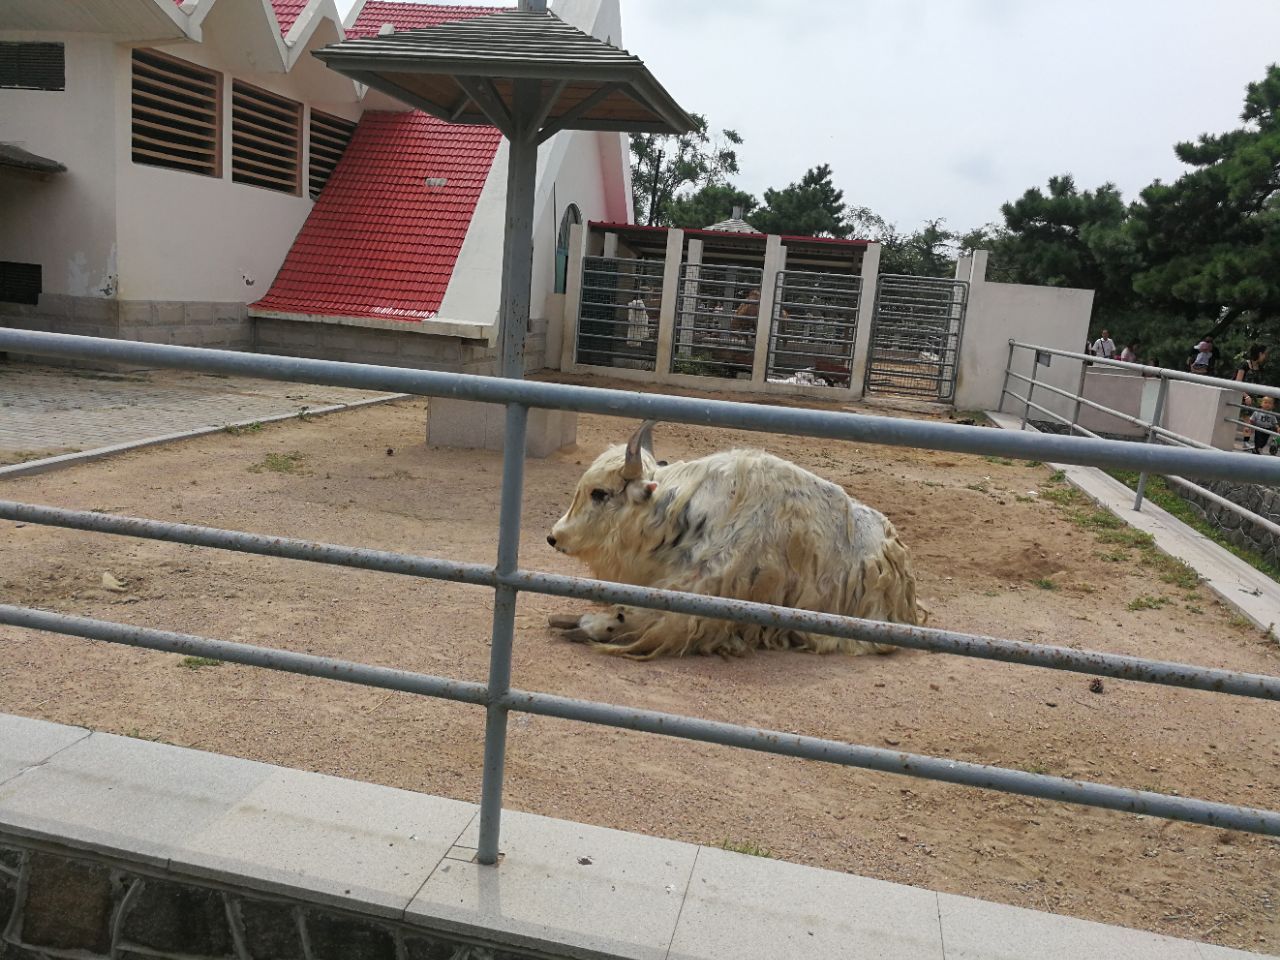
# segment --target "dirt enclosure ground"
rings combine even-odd
[[[517,714],[511,724],[506,802],[517,809],[696,842],[760,848],[779,858],[1071,915],[1272,952],[1280,940],[1280,845],[1270,839]],[[635,663],[560,642],[546,626],[548,615],[575,608],[569,601],[524,594],[519,609],[513,683],[524,688],[1248,805],[1280,807],[1279,738],[1275,704],[1108,680],[1092,693],[1089,677],[919,652],[862,658],[781,653]],[[1124,532],[1107,528],[1041,467],[958,455],[663,425],[655,433],[659,456],[684,459],[735,445],[758,445],[806,466],[890,515],[912,549],[934,626],[1272,674],[1280,673],[1276,648]],[[495,454],[424,449],[424,401],[414,399],[333,416],[186,442],[2,485],[3,497],[490,563],[494,552],[501,458]],[[479,796],[483,715],[477,708],[229,665],[199,666],[169,655],[0,627],[0,710],[468,800]],[[9,602],[475,680],[486,675],[492,593],[481,589],[0,521],[0,598]],[[522,564],[551,572],[583,573],[543,541],[586,463],[633,425],[592,415],[581,419],[578,449],[528,464]],[[102,588],[104,571],[126,584],[123,593]]]

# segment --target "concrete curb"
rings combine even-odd
[[[1069,482],[1101,507],[1107,509],[1131,526],[1150,534],[1161,551],[1186,563],[1200,575],[1206,585],[1220,598],[1263,632],[1280,626],[1280,584],[1150,501],[1144,501],[1141,511],[1133,511],[1134,491],[1097,468],[1065,464],[1048,464],[1064,473]],[[1019,430],[1020,418],[1008,414],[987,411],[986,416],[1001,429]]]
[[[147,447],[215,434],[233,428],[280,422],[304,417],[321,416],[405,398],[409,394],[394,394],[283,414],[254,418],[216,426],[203,427],[99,448],[0,467],[0,481],[17,477],[38,474],[68,467]]]

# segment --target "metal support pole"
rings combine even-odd
[[[509,141],[505,231],[503,249],[503,272],[501,288],[500,376],[517,379],[523,378],[525,342],[529,323],[533,248],[532,237],[537,157],[536,131],[518,129]],[[517,81],[512,112],[518,126],[538,108],[539,81]]]
[[[1005,398],[1008,394],[1008,389],[1015,347],[1015,341],[1010,338],[1008,356],[1003,383],[999,401],[997,408],[1000,412],[1003,412],[1003,405]]]
[[[485,735],[479,838],[477,860],[482,864],[497,863],[504,773],[508,707],[505,701],[510,689],[512,647],[518,590],[511,585],[499,585],[495,591]],[[513,403],[507,406],[504,442],[503,475],[496,570],[498,577],[511,576],[518,568],[525,444],[528,407]]]
[[[1075,436],[1079,421],[1084,390],[1089,366],[1086,362],[1082,361],[1080,375],[1076,393],[1076,399],[1072,416],[1070,423],[1069,435]]]
[[[1169,382],[1167,378],[1161,377],[1151,423],[1146,435],[1146,443],[1152,443],[1155,439],[1155,428],[1162,426],[1163,411]],[[1148,476],[1148,472],[1144,470],[1140,474],[1138,481],[1133,510],[1140,511],[1144,499]]]
[[[1037,382],[1038,368],[1038,363],[1035,355],[1033,354],[1031,369],[1031,375],[1027,385],[1027,393],[1025,399],[1024,413],[1021,421],[1020,430],[1026,431],[1029,415],[1032,405],[1032,396]]]

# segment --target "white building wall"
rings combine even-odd
[[[351,81],[319,90],[301,75],[250,71],[243,64],[252,51],[224,54],[222,47],[209,41],[218,37],[218,5],[204,26],[205,44],[175,43],[157,48],[173,56],[219,71],[222,76],[222,176],[215,178],[132,162],[128,135],[130,111],[130,49],[118,47],[114,89],[121,138],[116,146],[120,296],[121,300],[169,301],[251,302],[265,294],[313,205],[307,192],[309,102],[318,94],[331,98],[322,105],[327,111],[356,121],[361,113]],[[231,181],[231,86],[234,78],[304,103],[302,183],[301,193],[295,196]],[[332,39],[319,30],[311,43],[312,47]],[[334,97],[346,89],[347,102]]]
[[[984,250],[975,255],[957,379],[955,406],[963,410],[992,410],[999,405],[1010,340],[1077,352],[1085,340],[1095,292],[1089,290],[987,282],[985,278],[986,257]],[[1036,379],[1073,392],[1079,387],[1081,362],[1054,356],[1049,365],[1036,367]],[[1045,391],[1036,391],[1033,401],[1068,416],[1074,403]],[[1017,350],[1013,370],[1030,377],[1035,358],[1029,350]],[[1025,397],[1027,384],[1011,379],[1010,389]],[[1007,400],[1005,410],[1022,409],[1014,400]],[[1041,418],[1045,415],[1032,411],[1033,417]]]
[[[63,163],[69,170],[43,181],[13,176],[0,176],[0,259],[41,264],[44,293],[106,298],[114,295],[118,278],[114,185],[118,153],[112,78],[118,53],[112,41],[89,34],[59,34],[5,33],[5,40],[65,43],[66,89],[61,91],[0,90],[0,139],[17,144],[28,151]]]

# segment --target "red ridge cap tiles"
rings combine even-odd
[[[439,309],[502,135],[496,128],[448,124],[421,112],[365,112],[347,149],[299,233],[268,293],[251,308],[289,313],[419,322],[434,317]],[[427,179],[444,180],[444,185],[427,186]]]

